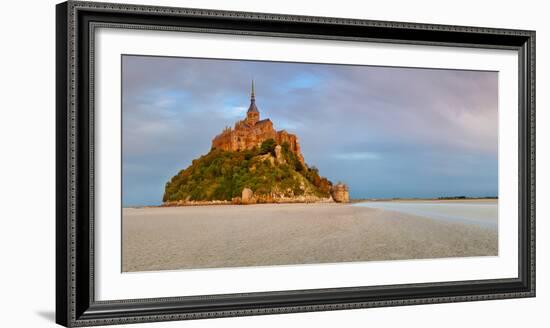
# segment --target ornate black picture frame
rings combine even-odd
[[[527,297],[535,297],[535,31],[345,19],[161,7],[70,1],[57,5],[56,56],[57,141],[56,194],[56,322],[65,326],[84,326],[268,314],[452,302]],[[519,128],[519,207],[517,211],[519,226],[519,277],[512,279],[496,279],[381,286],[361,286],[340,288],[200,296],[185,296],[155,299],[130,299],[98,302],[94,296],[94,129],[93,74],[94,57],[93,46],[94,31],[99,26],[119,26],[124,28],[234,34],[372,42],[515,50],[519,55],[519,101],[518,106]]]

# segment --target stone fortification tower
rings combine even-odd
[[[349,191],[348,186],[340,182],[339,183],[331,187],[331,194],[334,200],[335,201],[339,203],[348,203],[350,200],[349,195]]]

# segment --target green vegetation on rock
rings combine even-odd
[[[263,142],[261,146],[249,150],[232,152],[215,149],[197,159],[193,160],[191,166],[181,171],[166,184],[163,202],[230,200],[236,197],[240,197],[244,188],[250,188],[260,200],[268,201],[273,198],[304,196],[313,196],[321,198],[329,197],[331,182],[325,178],[320,176],[318,170],[314,167],[309,168],[301,163],[286,143],[281,145],[280,158],[276,156],[276,143],[272,138]]]

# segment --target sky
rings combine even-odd
[[[161,205],[165,184],[170,178],[190,165],[192,160],[210,151],[212,138],[245,116],[250,102],[251,79],[255,81],[256,103],[260,112],[260,119],[270,118],[277,130],[284,129],[297,135],[307,164],[319,168],[320,174],[335,182],[344,182],[349,186],[351,198],[433,197],[452,196],[498,196],[498,72],[344,65],[142,56],[123,55],[122,60],[122,146],[123,206]]]

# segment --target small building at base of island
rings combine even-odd
[[[350,200],[349,194],[349,190],[348,186],[342,183],[338,183],[338,184],[332,186],[331,191],[331,195],[334,201],[340,203],[348,203]]]

